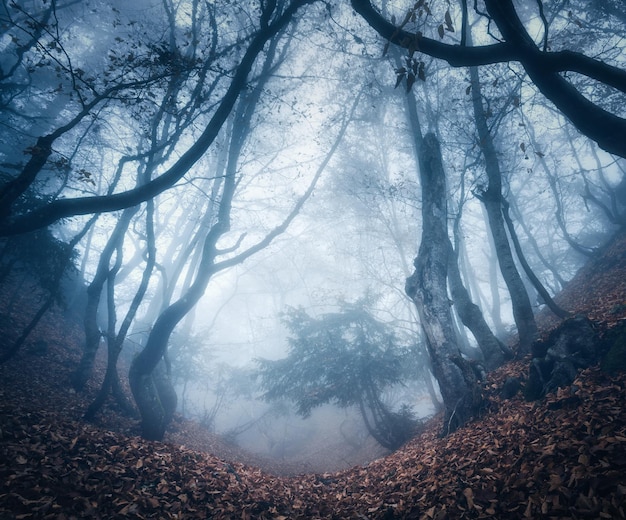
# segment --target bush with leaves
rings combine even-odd
[[[330,403],[343,408],[357,405],[369,433],[383,446],[391,450],[397,449],[413,435],[417,424],[410,407],[405,405],[395,410],[382,400],[384,390],[402,382],[405,373],[404,368],[411,349],[399,345],[398,338],[390,326],[377,320],[365,307],[366,302],[361,300],[353,304],[342,304],[338,312],[325,314],[318,318],[311,317],[303,308],[288,308],[282,319],[290,332],[288,357],[277,360],[258,359],[260,380],[264,399],[271,401],[286,399],[294,402],[298,414],[306,418],[314,408]]]

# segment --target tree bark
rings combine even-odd
[[[420,175],[422,190],[422,220],[423,232],[418,254],[414,262],[415,272],[407,279],[405,289],[416,305],[425,336],[434,374],[439,384],[444,403],[445,411],[443,434],[451,433],[471,419],[475,414],[481,400],[476,378],[469,364],[461,355],[456,342],[446,284],[449,249],[449,241],[447,227],[447,201],[446,185],[439,144],[434,134],[427,134],[423,138],[419,153]]]
[[[512,357],[512,353],[497,339],[486,322],[479,307],[473,303],[462,281],[459,270],[457,257],[452,251],[452,247],[449,243],[450,252],[448,260],[448,279],[452,298],[457,312],[463,323],[473,334],[484,357],[485,368],[490,371],[502,365],[505,359]]]
[[[482,201],[488,216],[489,226],[493,239],[501,273],[510,294],[515,322],[517,326],[519,339],[519,354],[526,354],[530,352],[531,346],[536,339],[538,334],[531,303],[515,263],[512,251],[510,247],[502,211],[502,177],[495,145],[488,127],[482,100],[482,91],[477,68],[471,67],[470,74],[474,117],[478,134],[478,139],[481,152],[485,160],[485,168],[489,182],[487,189],[480,193],[474,193]]]

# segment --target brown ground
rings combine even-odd
[[[123,419],[111,408],[95,426],[81,421],[87,398],[67,390],[67,376],[77,361],[80,329],[63,321],[57,313],[41,325],[49,345],[46,352],[37,353],[32,343],[0,369],[0,518],[277,518],[383,518],[626,518],[626,373],[606,374],[595,368],[583,371],[573,385],[532,404],[518,397],[503,402],[498,391],[507,375],[526,375],[527,359],[508,364],[493,373],[483,387],[487,405],[482,417],[446,438],[439,438],[440,419],[432,420],[423,433],[394,454],[343,472],[282,477],[274,476],[298,470],[255,458],[226,444],[192,423],[177,422],[166,443],[148,442],[137,437],[137,422]],[[609,246],[602,258],[586,266],[559,297],[559,303],[570,311],[587,314],[608,329],[626,319],[626,233]],[[11,318],[0,320],[0,339],[6,346],[26,320],[16,309]],[[546,312],[538,318],[545,331],[556,323]],[[27,308],[32,294],[25,290],[24,302],[15,302],[13,309]],[[86,396],[95,391],[98,381],[96,377]],[[0,295],[6,305],[10,296]]]

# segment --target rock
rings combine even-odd
[[[604,371],[611,372],[616,372],[622,370],[626,370],[626,319],[619,324],[607,332],[604,339],[606,354],[602,360],[601,367]]]
[[[533,358],[530,365],[528,381],[524,390],[526,400],[534,400],[561,387],[571,384],[575,378],[578,370],[588,367],[599,362],[603,353],[602,345],[594,322],[583,316],[578,316],[564,321],[558,328],[554,330],[546,340],[537,342],[532,346]]]
[[[519,391],[521,387],[521,382],[519,378],[515,377],[508,377],[505,381],[501,390],[501,395],[503,399],[510,399],[516,395]]]

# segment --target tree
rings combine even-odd
[[[142,434],[145,438],[161,440],[176,408],[176,394],[167,374],[156,373],[157,366],[166,353],[169,339],[174,329],[199,301],[213,276],[223,270],[239,264],[265,248],[288,228],[312,193],[324,170],[334,154],[346,131],[359,101],[358,95],[349,111],[345,113],[334,142],[324,159],[319,166],[308,187],[281,223],[268,232],[262,239],[239,253],[224,260],[220,258],[237,250],[244,236],[240,237],[233,247],[223,250],[218,247],[218,242],[231,228],[231,210],[236,189],[241,180],[237,169],[240,153],[249,133],[251,121],[265,83],[270,77],[270,72],[274,65],[277,37],[270,43],[257,88],[241,97],[233,118],[237,123],[233,127],[224,178],[218,191],[219,195],[215,219],[208,231],[201,249],[201,256],[192,282],[180,297],[161,312],[154,324],[144,348],[133,360],[129,372],[129,380],[134,397],[142,417]]]
[[[105,89],[82,107],[73,118],[53,131],[39,137],[34,145],[29,148],[30,159],[18,174],[0,187],[0,199],[4,214],[0,214],[4,223],[0,225],[0,236],[22,233],[49,225],[61,219],[73,216],[114,211],[134,206],[154,197],[181,180],[209,149],[235,106],[240,95],[246,88],[250,73],[266,44],[292,22],[299,9],[316,0],[294,0],[286,5],[277,6],[275,2],[264,5],[259,17],[259,26],[249,38],[249,44],[234,71],[230,84],[219,100],[211,117],[201,133],[187,150],[162,174],[139,186],[111,194],[58,199],[28,210],[22,214],[12,214],[9,209],[35,180],[51,157],[53,144],[62,136],[73,129],[93,112],[97,106],[122,90],[129,90],[134,94],[133,90],[160,79],[151,77],[147,80],[123,83]],[[169,55],[165,54],[164,63],[168,75],[175,73],[176,68],[169,68]],[[208,67],[217,56],[206,56],[204,62]],[[152,51],[158,55],[162,48],[157,46]],[[137,67],[136,74],[142,71]],[[226,77],[222,73],[218,78]]]
[[[443,244],[432,245],[432,247],[443,247],[448,263],[444,269],[455,309],[465,327],[471,331],[483,355],[485,367],[489,370],[497,368],[509,354],[504,346],[495,336],[487,324],[479,307],[473,303],[461,277],[459,266],[459,222],[462,214],[460,210],[455,223],[455,238],[456,246],[454,250],[447,231],[447,218],[437,221],[430,212],[432,204],[444,206],[447,212],[447,201],[437,199],[437,197],[448,197],[446,185],[446,173],[442,165],[436,164],[442,162],[438,143],[424,143],[415,97],[409,92],[405,99],[407,117],[414,144],[414,149],[419,167],[423,205],[422,209],[423,225],[422,243],[426,240],[443,240]],[[424,234],[424,229],[433,224],[441,228],[441,233],[432,233],[428,230]],[[446,314],[440,318],[446,323],[453,316]],[[415,299],[416,295],[410,292],[408,296],[420,305]],[[434,176],[443,176],[435,181]],[[428,139],[432,141],[433,134]],[[430,149],[433,145],[437,149]],[[435,344],[430,348],[436,348]]]
[[[338,312],[324,314],[318,318],[312,317],[302,308],[289,308],[284,315],[284,322],[291,335],[288,340],[289,349],[287,357],[277,360],[258,360],[263,398],[269,401],[285,399],[295,402],[297,413],[303,417],[308,417],[314,408],[330,403],[343,408],[357,405],[369,433],[383,446],[391,450],[397,449],[412,436],[416,425],[409,408],[404,406],[394,408],[383,401],[383,393],[386,388],[401,383],[406,374],[402,367],[411,353],[409,348],[399,345],[399,339],[390,327],[374,318],[366,309],[364,300],[353,304],[341,303]]]
[[[388,41],[408,50],[411,56],[418,52],[446,61],[453,67],[469,67],[500,63],[519,62],[533,83],[579,131],[594,141],[603,149],[621,157],[626,157],[626,119],[606,109],[598,102],[590,101],[564,73],[569,72],[577,73],[602,85],[626,94],[626,71],[618,67],[573,50],[549,51],[548,25],[544,18],[544,34],[540,45],[535,42],[524,25],[512,0],[485,0],[485,12],[476,11],[481,18],[494,25],[500,33],[499,38],[492,36],[498,43],[473,46],[468,46],[465,31],[468,16],[467,1],[461,1],[461,23],[462,31],[460,44],[448,44],[426,36],[419,32],[412,32],[405,29],[416,12],[425,5],[423,0],[418,0],[399,25],[385,19],[374,7],[369,0],[351,0],[351,4],[369,25]],[[544,6],[542,0],[537,4],[540,13]]]
[[[472,81],[466,92],[471,92],[474,103],[474,116],[479,132],[477,141],[484,155],[490,186],[483,192],[475,191],[485,203],[495,241],[502,272],[512,297],[515,318],[520,336],[520,352],[528,352],[537,335],[530,301],[516,268],[508,241],[503,214],[502,179],[495,147],[485,117],[476,67],[490,64],[519,62],[535,86],[582,132],[608,151],[626,158],[626,120],[620,116],[617,107],[599,101],[590,101],[584,94],[584,82],[569,79],[562,73],[571,71],[626,93],[626,73],[620,68],[577,52],[549,50],[549,24],[543,10],[543,2],[538,2],[539,17],[544,25],[543,42],[536,44],[526,29],[512,1],[486,0],[484,13],[474,4],[475,13],[482,22],[487,24],[487,34],[498,43],[476,46],[472,45],[469,33],[469,12],[465,1],[460,2],[459,16],[453,16],[449,7],[437,28],[441,41],[447,31],[454,32],[453,19],[461,19],[460,44],[448,44],[425,35],[428,28],[419,18],[424,13],[433,14],[423,0],[417,1],[398,24],[392,16],[390,23],[368,0],[352,0],[351,4],[370,26],[391,43],[408,50],[407,63],[414,66],[397,69],[398,82],[405,77],[409,91],[417,77],[424,78],[423,63],[416,55],[421,54],[445,60],[454,67],[470,67]],[[445,177],[441,168],[437,166],[438,176],[430,172],[422,173],[423,206],[423,236],[414,274],[407,282],[407,292],[415,299],[430,345],[435,369],[447,407],[446,419],[453,417],[455,422],[447,421],[444,430],[451,431],[474,414],[475,408],[472,377],[461,360],[459,364],[450,363],[458,352],[449,325],[445,279],[445,268],[440,262],[449,252],[442,250],[446,225],[440,221],[445,212],[442,201],[446,186],[438,188],[437,195],[431,195],[428,189]],[[489,30],[495,26],[501,33],[496,36]],[[435,236],[437,228],[442,236]]]
[[[484,159],[488,182],[486,189],[474,192],[484,205],[501,273],[509,291],[519,338],[519,352],[525,354],[530,352],[531,346],[536,339],[538,334],[533,312],[528,294],[516,266],[512,251],[508,240],[503,211],[502,184],[502,175],[496,147],[487,123],[482,97],[482,90],[477,68],[470,67],[472,102],[474,118],[478,135],[479,146]]]
[[[116,311],[115,290],[119,270],[123,267],[122,260],[123,242],[128,237],[130,224],[140,209],[139,205],[127,208],[121,213],[100,255],[95,273],[87,289],[87,302],[84,315],[85,345],[82,358],[72,378],[74,389],[81,390],[89,378],[102,334],[97,322],[104,286],[107,290],[108,327],[104,334],[109,340],[109,348],[118,354],[109,356],[109,362],[116,361],[125,339],[126,333],[145,294],[156,259],[151,251],[156,249],[154,242],[153,218],[155,199],[149,199],[147,212],[150,216],[144,235],[148,259],[138,294],[142,296],[131,305],[132,310],[126,319],[126,331],[117,335],[113,317]],[[192,67],[178,66],[178,73],[167,78],[163,102],[154,112],[150,111],[135,125],[138,136],[136,148],[142,151],[133,156],[125,155],[119,161],[116,171],[121,172],[127,162],[138,161],[137,187],[149,181],[160,166],[169,159],[182,134],[193,121],[193,115],[201,111],[196,98],[200,95],[197,91],[192,94],[186,117],[172,116],[170,108],[189,96],[187,81],[196,70]],[[170,45],[162,47],[161,52],[171,56],[179,56],[183,60],[182,51],[177,46],[175,35],[175,24],[170,23]],[[184,60],[192,63],[194,54],[198,51],[198,44],[191,44],[185,51]],[[117,257],[114,268],[109,267],[114,253]],[[172,16],[168,4],[164,3],[167,12]],[[111,377],[118,379],[114,367],[110,369],[115,373]],[[132,271],[132,266],[126,265],[127,271]],[[113,192],[114,185],[108,191],[108,195]],[[108,377],[103,389],[110,383]],[[138,253],[143,248],[137,247]]]
[[[114,279],[122,264],[122,243],[117,243],[117,256],[115,266],[108,272],[107,285],[107,329],[105,334],[107,339],[107,366],[104,379],[99,392],[86,411],[84,417],[91,421],[107,399],[111,392],[120,406],[126,412],[131,412],[131,407],[120,385],[117,367],[117,362],[122,350],[128,332],[146,292],[156,259],[156,249],[153,225],[154,201],[148,201],[146,206],[146,245],[145,249],[146,263],[140,282],[120,327],[116,331],[116,307],[114,291]]]
[[[414,262],[415,272],[406,280],[406,292],[415,302],[425,336],[434,374],[439,384],[445,407],[443,434],[451,433],[474,416],[481,402],[476,376],[468,362],[461,355],[454,330],[447,290],[448,261],[451,251],[447,225],[447,197],[445,172],[443,168],[439,143],[435,135],[429,133],[424,136],[419,150],[420,168],[420,178],[422,186],[422,236],[418,253]]]

